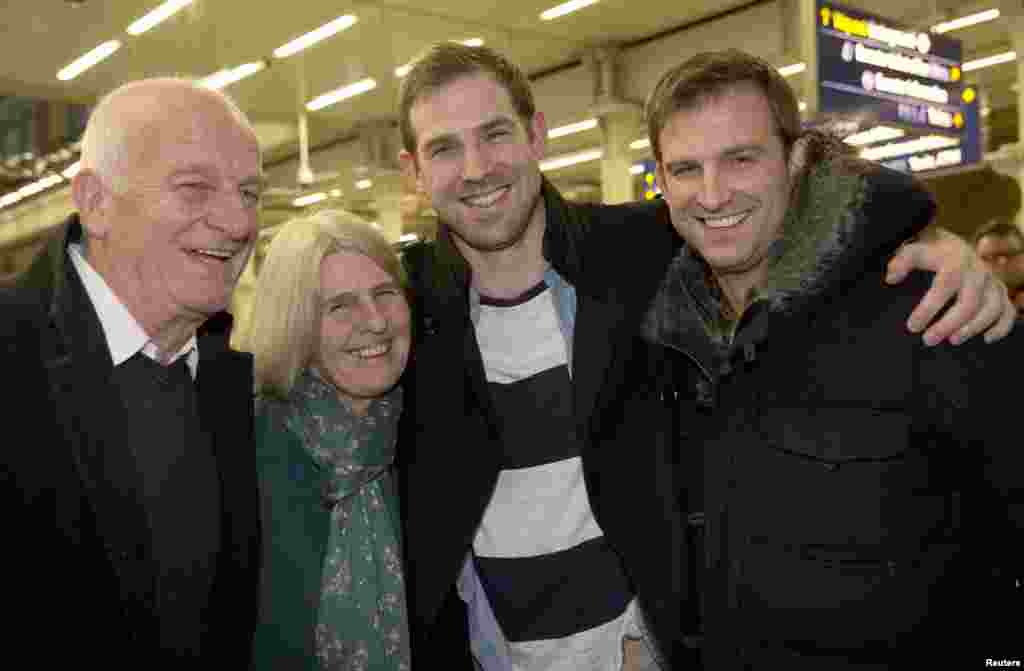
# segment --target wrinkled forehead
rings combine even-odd
[[[156,109],[152,108],[126,121],[132,125],[128,133],[129,154],[133,155],[136,162],[145,165],[150,162],[176,163],[182,161],[210,163],[241,178],[260,173],[260,154],[258,141],[253,130],[229,109],[219,102],[194,98],[191,102],[184,100],[171,103]]]

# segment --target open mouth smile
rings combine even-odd
[[[479,208],[485,208],[493,206],[499,200],[510,190],[511,186],[503,186],[470,196],[465,196],[460,199],[462,203],[470,207]]]
[[[391,342],[385,342],[374,345],[349,351],[350,354],[358,358],[366,359],[370,359],[382,356],[390,352],[391,350]]]
[[[187,250],[189,253],[202,259],[223,262],[227,262],[235,256],[236,252],[209,248],[196,248]]]
[[[749,218],[751,212],[735,214],[724,216],[706,217],[695,216],[694,218],[708,228],[717,229],[726,229],[738,226]]]

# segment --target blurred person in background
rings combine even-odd
[[[1012,301],[1019,307],[1024,307],[1024,244],[1024,233],[1012,221],[996,220],[981,229],[974,237],[975,250],[991,271],[1007,285]]]
[[[125,84],[101,100],[92,111],[82,142],[81,169],[72,181],[71,194],[77,211],[58,228],[52,242],[11,290],[0,292],[0,360],[12,383],[4,415],[25,430],[6,441],[0,466],[0,502],[7,515],[9,537],[0,570],[18,585],[4,600],[10,613],[4,634],[8,652],[45,667],[162,668],[195,660],[226,668],[247,668],[256,618],[259,550],[258,499],[252,445],[252,357],[228,349],[231,316],[224,311],[256,241],[261,185],[261,155],[256,136],[245,116],[222,94],[180,79],[152,79]]]
[[[399,260],[387,240],[368,223],[345,211],[327,210],[286,223],[274,237],[258,277],[249,348],[255,356],[258,400],[256,437],[258,470],[263,504],[264,554],[260,621],[253,650],[256,669],[407,671],[410,665],[394,469],[397,424],[402,405],[402,390],[396,385],[408,361],[411,340],[409,307],[401,281]]]

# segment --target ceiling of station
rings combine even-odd
[[[311,145],[315,147],[351,133],[359,121],[393,117],[398,80],[393,71],[437,40],[478,38],[508,55],[535,78],[578,61],[587,46],[636,42],[704,21],[741,7],[766,4],[755,0],[655,0],[638,4],[635,0],[604,0],[560,19],[543,22],[538,15],[559,0],[405,0],[345,2],[334,0],[293,0],[289,2],[253,2],[249,0],[198,0],[145,34],[127,35],[126,27],[159,4],[161,0],[0,0],[0,94],[89,103],[124,81],[159,75],[206,76],[223,68],[266,59],[269,68],[226,89],[253,119],[274,161],[296,153],[295,126],[301,104],[319,94],[370,76],[379,84],[375,90],[309,115]],[[951,17],[997,5],[999,0],[964,3],[953,0],[857,0],[843,3],[923,28],[942,16]],[[964,42],[965,60],[1012,49],[1006,21],[999,20],[953,33]],[[271,55],[275,48],[345,13],[359,17],[356,25],[295,56],[275,60]],[[992,105],[1006,108],[1017,98],[1009,88],[1016,78],[1016,66],[1012,63],[977,71],[974,81],[992,90]],[[123,44],[113,56],[69,82],[57,81],[56,71],[101,43],[116,39]],[[565,147],[597,144],[598,131],[587,131],[593,135],[563,140]],[[599,168],[594,164],[568,172],[575,179],[595,178]],[[581,111],[591,101],[580,101]]]

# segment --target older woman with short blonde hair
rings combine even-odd
[[[400,262],[390,244],[374,227],[349,212],[327,210],[286,223],[273,239],[258,279],[249,345],[256,359],[257,413],[256,441],[263,502],[264,558],[260,624],[255,639],[254,657],[256,669],[370,669],[388,671],[410,668],[397,501],[393,477],[397,421],[401,408],[401,391],[396,384],[407,363],[411,339],[409,306],[401,282]]]

